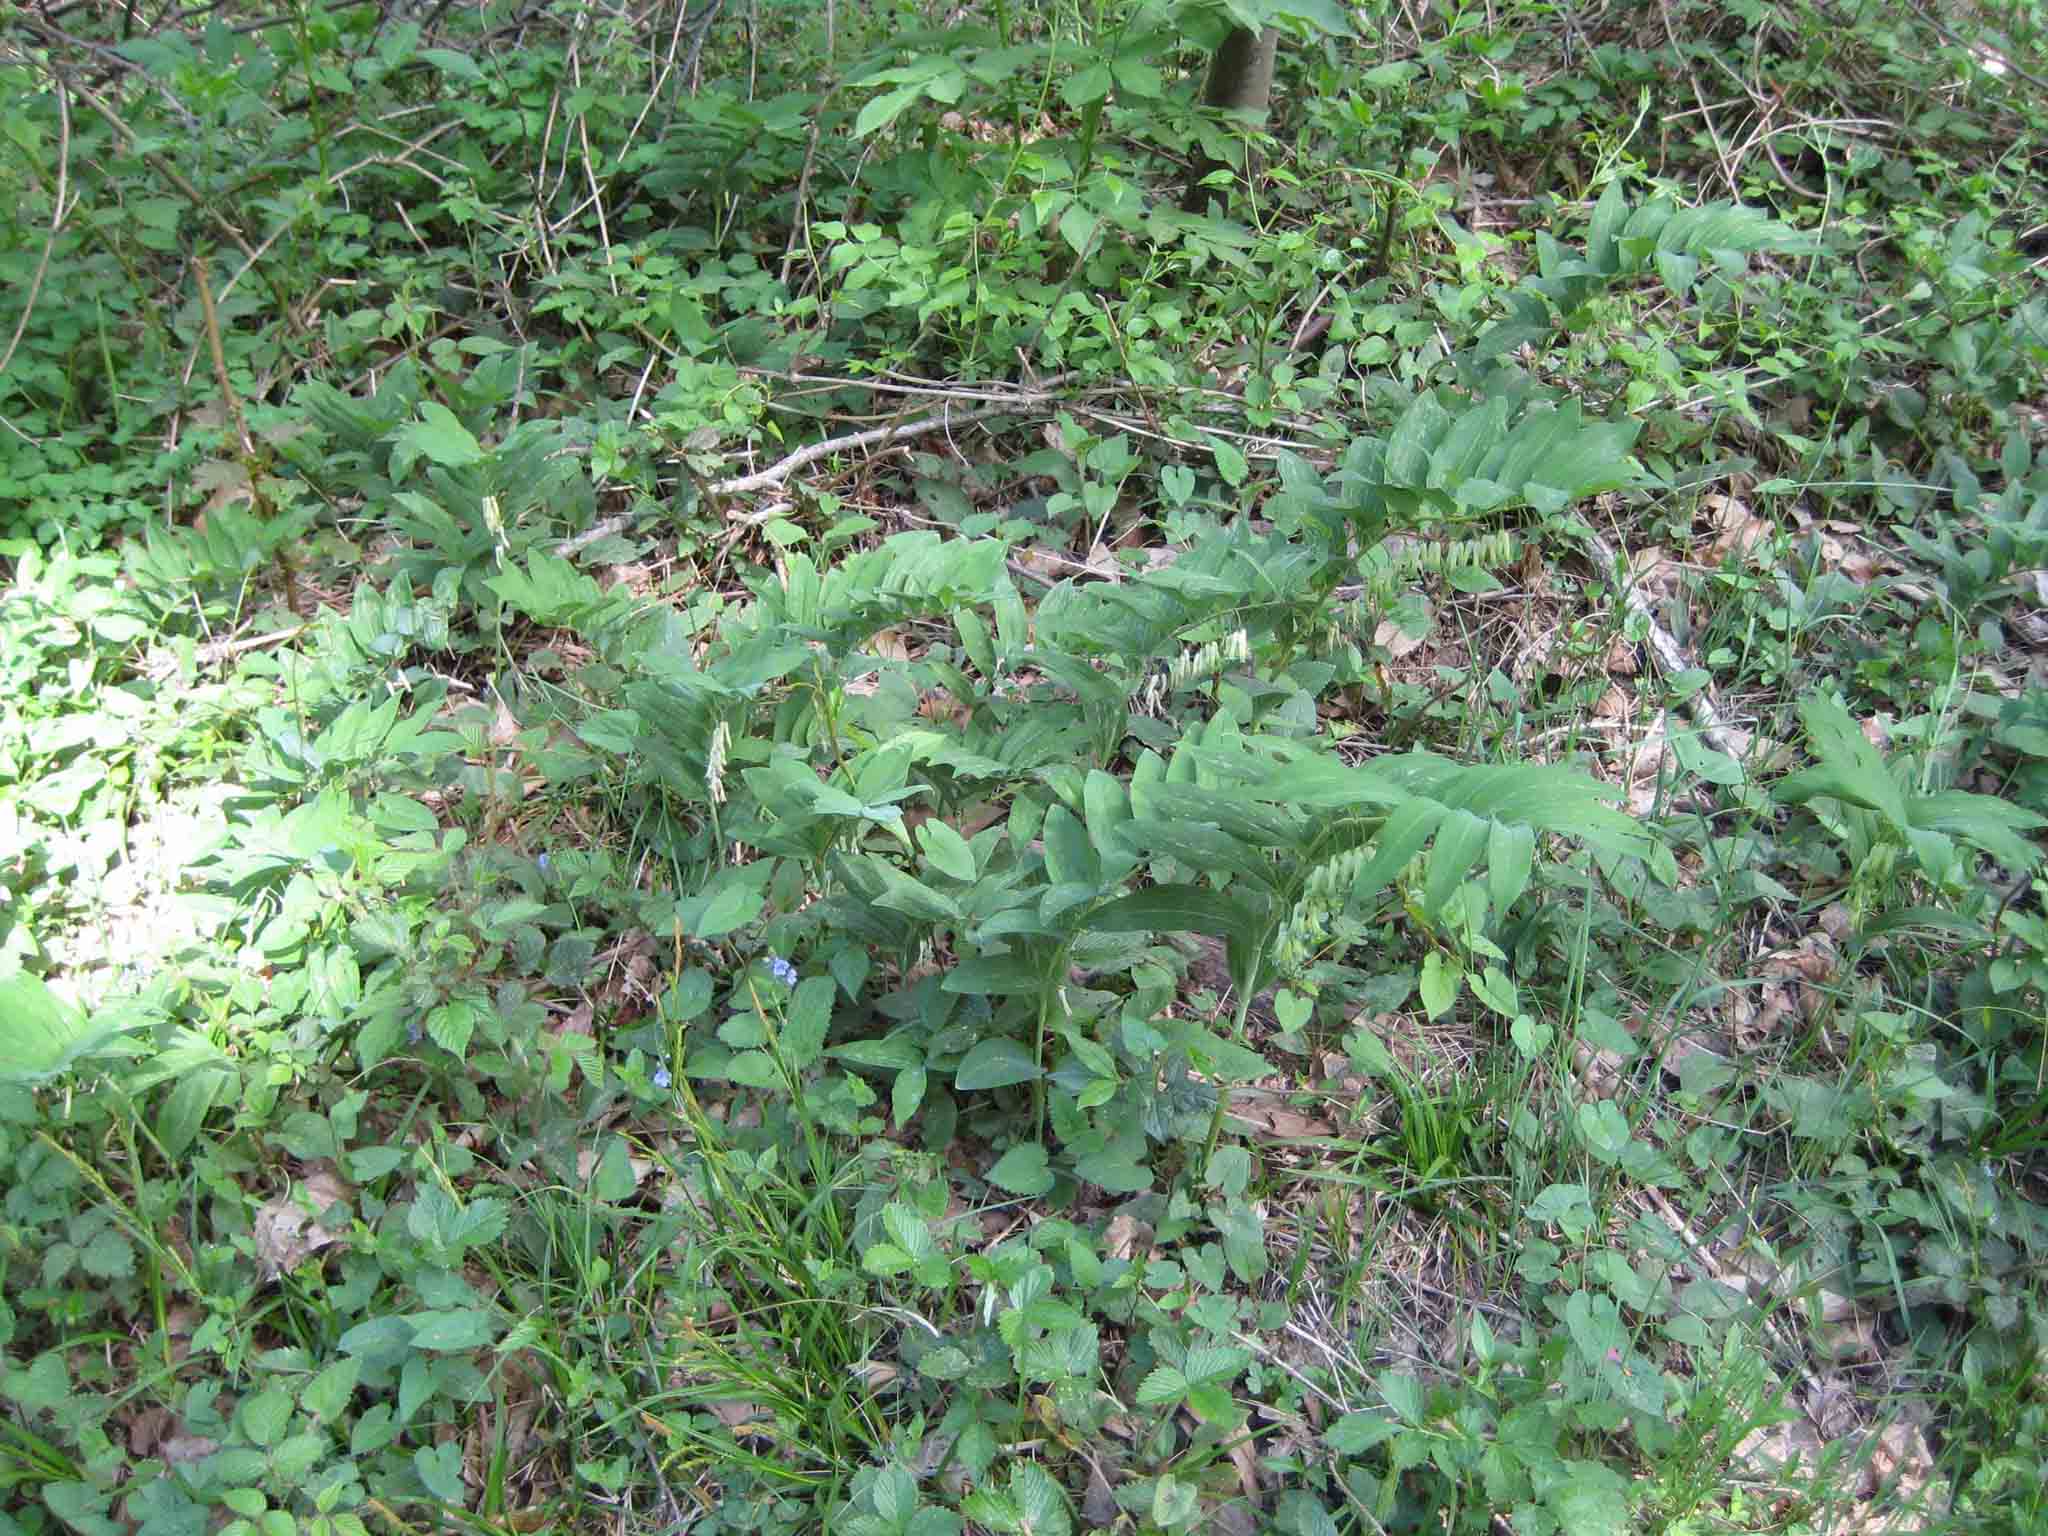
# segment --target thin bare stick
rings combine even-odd
[[[142,157],[156,173],[173,186],[216,225],[235,245],[253,260],[254,253],[245,237],[226,217],[213,207],[192,183],[172,166],[155,153],[143,152]],[[137,148],[136,136],[114,110],[83,85],[73,85],[78,95],[119,133],[131,149]]]
[[[4,354],[0,354],[0,375],[4,375],[24,335],[32,314],[53,253],[54,245],[67,215],[68,175],[71,135],[68,88],[60,75],[55,81],[60,117],[60,141],[58,150],[57,181],[51,218],[42,252],[28,288],[19,320]]]
[[[952,424],[1046,408],[1055,402],[1052,396],[1038,392],[957,412],[948,408],[913,421],[851,433],[800,448],[764,470],[711,483],[706,490],[715,495],[731,495],[777,487],[799,470],[839,453],[860,450],[942,431]]]
[[[1589,527],[1583,532],[1605,573],[1617,580],[1625,606],[1645,625],[1646,638],[1660,665],[1670,674],[1692,670],[1696,664],[1675,638],[1657,621],[1651,603],[1630,576],[1611,545]],[[1699,728],[1702,738],[1717,750],[1739,760],[1744,756],[1750,743],[1719,712],[1707,688],[1701,688],[1687,700],[1686,707]]]
[[[605,271],[612,294],[616,297],[619,292],[613,249],[610,241],[602,191],[598,182],[587,127],[587,114],[578,113],[576,121],[586,179],[599,228]],[[570,61],[577,88],[581,91],[580,30],[577,42],[571,49]]]
[[[206,338],[210,351],[219,390],[234,422],[244,456],[254,456],[254,444],[239,399],[233,389],[225,358],[217,312],[204,257],[194,256],[193,266],[201,304]]]
[[[815,108],[810,134],[795,193],[791,231],[786,244],[778,280],[786,287],[792,266],[796,260],[799,242],[808,236],[809,222],[805,216],[805,205],[815,160],[821,137],[824,109],[829,104],[831,92]]]

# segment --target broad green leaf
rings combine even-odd
[[[754,920],[762,910],[765,900],[764,892],[757,886],[729,878],[722,881],[711,894],[694,926],[694,935],[701,939],[717,938],[741,928]]]
[[[488,1344],[496,1334],[492,1316],[487,1311],[472,1309],[426,1311],[406,1315],[405,1320],[413,1326],[411,1344],[414,1349],[441,1352],[471,1351]]]
[[[904,1127],[921,1106],[927,1091],[928,1076],[922,1065],[903,1069],[897,1073],[892,1086],[891,1110],[895,1123],[899,1129]]]
[[[445,405],[426,400],[419,405],[420,420],[401,429],[399,435],[400,447],[443,467],[459,467],[480,463],[485,455],[477,440]]]
[[[606,1138],[604,1149],[593,1170],[590,1182],[592,1193],[598,1200],[613,1204],[622,1203],[631,1197],[637,1184],[626,1142],[623,1137],[614,1134]]]
[[[335,1361],[323,1370],[305,1387],[300,1396],[300,1406],[317,1419],[330,1422],[338,1419],[346,1408],[360,1376],[361,1362],[359,1358],[350,1356]]]
[[[948,992],[974,996],[1034,995],[1045,987],[1046,976],[1043,966],[1026,953],[992,956],[971,956],[949,970],[941,982],[942,989]]]
[[[978,872],[972,848],[956,829],[935,819],[924,823],[920,830],[920,837],[926,857],[934,868],[954,879],[969,882],[974,880]]]
[[[41,979],[24,971],[0,979],[0,1082],[34,1084],[48,1080],[113,1042],[128,1027],[126,1023],[95,1022],[52,991]]]
[[[1478,861],[1489,840],[1489,822],[1461,808],[1449,812],[1439,824],[1428,862],[1423,902],[1426,912],[1441,912]]]
[[[1175,884],[1149,887],[1108,902],[1089,914],[1089,927],[1104,933],[1152,932],[1199,932],[1224,937],[1249,934],[1252,920],[1244,904],[1231,895],[1200,886]]]
[[[1153,1183],[1152,1173],[1124,1152],[1112,1150],[1087,1155],[1079,1160],[1075,1170],[1080,1177],[1106,1191],[1115,1194],[1136,1194],[1151,1188]]]
[[[1819,761],[1816,766],[1780,781],[1773,791],[1776,799],[1796,805],[1823,794],[1880,813],[1896,831],[1903,832],[1912,824],[1903,790],[1889,773],[1882,758],[1837,698],[1817,695],[1801,702],[1799,710],[1811,747]]]
[[[1181,1371],[1170,1365],[1160,1365],[1153,1368],[1140,1382],[1137,1393],[1137,1401],[1141,1406],[1156,1407],[1178,1403],[1185,1395],[1188,1383]]]
[[[793,1070],[800,1071],[810,1066],[822,1055],[831,1022],[837,985],[830,976],[812,976],[800,982],[790,1000],[780,1034],[780,1045],[785,1060]]]
[[[867,102],[856,117],[853,132],[854,138],[864,138],[885,127],[923,96],[924,88],[921,83],[885,92]]]
[[[1014,1195],[1030,1197],[1043,1194],[1053,1186],[1053,1180],[1045,1147],[1036,1143],[1021,1143],[1008,1150],[986,1174],[988,1181]]]
[[[1035,1080],[1043,1075],[1042,1070],[1020,1043],[1006,1038],[983,1040],[971,1049],[955,1071],[955,1087],[962,1091],[973,1091],[1000,1087]]]
[[[1362,1455],[1399,1432],[1400,1426],[1398,1422],[1377,1411],[1368,1410],[1346,1414],[1330,1425],[1324,1437],[1331,1449],[1340,1455],[1351,1456]]]
[[[1535,838],[1533,829],[1524,823],[1510,823],[1494,820],[1489,823],[1487,856],[1487,888],[1490,905],[1497,917],[1504,917],[1526,888],[1532,875]]]
[[[1048,876],[1056,883],[1069,883],[1097,887],[1101,881],[1101,867],[1086,827],[1064,805],[1054,804],[1047,813],[1041,830]]]
[[[1419,983],[1419,995],[1428,1017],[1433,1021],[1443,1015],[1455,1002],[1460,985],[1464,978],[1462,969],[1455,960],[1448,960],[1441,951],[1432,950],[1424,958]]]
[[[1380,1377],[1379,1384],[1384,1401],[1404,1423],[1413,1425],[1422,1423],[1425,1409],[1425,1395],[1421,1382],[1413,1375],[1400,1372],[1387,1372]]]

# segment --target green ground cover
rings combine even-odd
[[[362,1531],[1446,1534],[2048,1532],[2048,876],[2048,12],[2036,1],[1045,0],[292,6],[0,8],[0,1536],[358,1536]],[[1207,61],[1233,25],[1280,31],[1270,112],[1238,118],[1199,106]]]

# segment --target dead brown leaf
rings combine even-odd
[[[1709,514],[1713,535],[1704,553],[1711,563],[1719,564],[1731,554],[1747,559],[1768,542],[1774,531],[1771,524],[1755,516],[1746,502],[1732,496],[1711,494],[1702,498],[1702,506]]]
[[[292,1271],[314,1253],[335,1242],[346,1242],[347,1234],[330,1231],[319,1224],[319,1218],[338,1203],[345,1203],[351,1192],[330,1169],[310,1173],[297,1189],[263,1203],[252,1222],[252,1234],[259,1262],[267,1279]]]

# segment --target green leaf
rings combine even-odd
[[[1422,1423],[1425,1409],[1425,1398],[1421,1382],[1414,1375],[1398,1372],[1387,1372],[1379,1380],[1382,1397],[1403,1423],[1415,1425]]]
[[[271,1387],[244,1401],[239,1414],[242,1430],[252,1444],[267,1448],[281,1439],[289,1423],[294,1407],[293,1398],[281,1388]]]
[[[1221,1383],[1190,1383],[1187,1395],[1187,1405],[1191,1413],[1200,1421],[1211,1424],[1228,1422],[1235,1417],[1235,1403],[1229,1388]]]
[[[1601,1485],[1567,1474],[1562,1491],[1551,1494],[1547,1502],[1558,1520],[1561,1536],[1629,1536],[1634,1529],[1625,1495],[1619,1488]]]
[[[308,1413],[323,1421],[336,1421],[345,1410],[359,1380],[361,1361],[356,1357],[345,1357],[331,1364],[314,1378],[301,1393],[300,1404]]]
[[[423,401],[419,407],[421,420],[402,427],[398,435],[400,448],[442,467],[458,467],[480,463],[485,455],[478,442],[447,407],[432,401]]]
[[[130,1026],[126,1023],[94,1022],[51,990],[41,979],[24,971],[0,980],[0,1082],[36,1084],[57,1076],[84,1058],[107,1046]]]
[[[1045,987],[1046,975],[1042,964],[1026,953],[971,956],[947,971],[940,984],[943,991],[970,996],[1036,995]]]
[[[1463,977],[1462,969],[1455,960],[1447,960],[1442,951],[1432,950],[1424,957],[1419,984],[1419,995],[1429,1019],[1433,1021],[1443,1015],[1454,1003]]]
[[[413,1326],[411,1344],[415,1350],[451,1352],[472,1350],[488,1344],[495,1335],[492,1316],[487,1311],[473,1309],[435,1310],[407,1314],[404,1320]]]
[[[626,1143],[623,1137],[614,1134],[606,1138],[604,1148],[593,1170],[590,1182],[592,1194],[599,1200],[611,1204],[618,1204],[630,1199],[637,1185]]]
[[[717,938],[740,928],[753,921],[761,911],[765,900],[764,892],[757,886],[743,883],[735,879],[724,879],[713,892],[694,926],[694,935],[701,939]]]
[[[1051,1188],[1054,1181],[1049,1166],[1046,1149],[1038,1143],[1022,1143],[1009,1149],[985,1175],[989,1181],[1011,1194],[1029,1197],[1043,1194]]]
[[[1104,933],[1153,932],[1198,932],[1224,937],[1249,937],[1252,920],[1243,903],[1227,893],[1200,886],[1173,884],[1154,886],[1107,902],[1089,914],[1089,928]]]
[[[1334,1422],[1325,1433],[1326,1443],[1340,1455],[1353,1456],[1362,1455],[1399,1432],[1400,1423],[1376,1411],[1369,1410],[1346,1414]]]
[[[1126,1153],[1112,1149],[1087,1155],[1078,1161],[1075,1171],[1081,1178],[1112,1194],[1135,1194],[1150,1189],[1153,1183],[1152,1173]]]
[[[864,138],[886,126],[924,95],[924,86],[920,83],[886,92],[868,101],[857,115],[853,130],[854,138]]]
[[[1137,1401],[1141,1406],[1157,1407],[1179,1403],[1184,1397],[1188,1387],[1187,1379],[1176,1367],[1160,1364],[1144,1377],[1138,1388]]]
[[[956,1069],[955,1086],[962,1091],[977,1091],[1036,1080],[1043,1075],[1041,1069],[1021,1044],[1006,1038],[994,1038],[981,1042],[971,1049]]]
[[[829,976],[812,976],[800,982],[790,1000],[779,1040],[783,1055],[792,1070],[800,1071],[816,1062],[823,1052],[832,1017],[838,984]]]
[[[1903,790],[1887,770],[1882,757],[1863,734],[1840,701],[1829,696],[1815,696],[1801,702],[1799,710],[1812,749],[1819,760],[1817,766],[1784,779],[1774,788],[1774,796],[1785,803],[1800,804],[1818,795],[1828,796],[1874,811],[1885,817],[1895,831],[1904,832],[1912,823]]]
[[[1199,1509],[1199,1490],[1196,1484],[1176,1478],[1170,1473],[1162,1473],[1155,1483],[1151,1511],[1153,1524],[1163,1530],[1192,1521]]]
[[[1078,884],[1092,887],[1101,884],[1101,866],[1085,826],[1064,805],[1054,804],[1047,813],[1042,829],[1047,874],[1055,884]]]
[[[1234,1199],[1241,1197],[1248,1183],[1252,1168],[1251,1158],[1247,1149],[1241,1146],[1219,1146],[1209,1159],[1204,1182],[1209,1186],[1220,1189],[1227,1198]]]
[[[904,1127],[922,1104],[927,1091],[928,1078],[926,1071],[921,1065],[900,1070],[893,1081],[891,1106],[893,1119],[899,1129]]]
[[[972,848],[964,837],[952,826],[937,820],[927,820],[919,831],[926,857],[934,868],[953,879],[970,882],[976,878],[978,871]]]
[[[1284,1032],[1291,1034],[1299,1031],[1308,1024],[1313,1014],[1313,1001],[1287,988],[1282,988],[1275,995],[1273,1005],[1275,1017]]]
[[[1249,477],[1249,466],[1245,456],[1237,447],[1221,437],[1211,436],[1209,444],[1219,475],[1233,489],[1241,488]]]
[[[431,1496],[446,1504],[461,1507],[467,1504],[468,1496],[461,1474],[461,1446],[459,1441],[450,1440],[430,1448],[424,1447],[415,1452],[414,1468]]]

